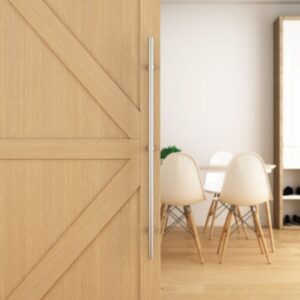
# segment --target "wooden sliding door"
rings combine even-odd
[[[0,0],[0,299],[103,300],[118,300],[159,299],[159,239],[157,230],[154,239],[154,260],[148,260],[148,67],[148,36],[155,36],[155,64],[159,66],[159,0]],[[155,226],[158,227],[159,125],[159,67],[155,73]]]

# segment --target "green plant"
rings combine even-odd
[[[180,149],[175,146],[171,146],[164,148],[161,150],[160,157],[161,159],[165,159],[169,154],[177,152],[181,152],[181,149]]]

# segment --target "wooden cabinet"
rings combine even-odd
[[[283,221],[285,214],[293,215],[294,214],[300,215],[300,195],[296,195],[296,187],[300,185],[300,83],[300,17],[279,17],[275,23],[275,30],[274,41],[275,45],[274,74],[274,102],[274,150],[275,162],[277,166],[275,173],[274,186],[275,210],[275,224],[277,228],[300,229],[300,226],[284,226]],[[294,188],[294,195],[283,196],[283,190],[286,186],[290,186]]]

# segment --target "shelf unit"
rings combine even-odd
[[[282,197],[284,199],[282,200],[289,201],[295,201],[300,200],[300,195],[290,195],[286,196],[286,195]]]
[[[289,185],[294,188],[300,185],[300,136],[296,131],[297,128],[295,120],[298,108],[295,104],[295,91],[300,94],[300,89],[294,83],[300,77],[300,69],[292,72],[288,67],[292,60],[296,66],[295,57],[289,56],[290,61],[285,60],[285,49],[290,46],[289,51],[293,48],[295,39],[296,47],[300,51],[300,17],[279,17],[274,24],[274,158],[276,166],[274,173],[274,211],[275,227],[280,229],[295,230],[299,230],[300,226],[293,225],[291,226],[284,226],[283,219],[285,214],[296,214],[300,215],[300,195],[295,195],[283,196],[283,190],[285,186]],[[295,31],[295,23],[297,27]]]

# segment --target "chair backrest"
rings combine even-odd
[[[263,159],[257,153],[242,153],[237,155],[233,158],[228,166],[220,197],[220,200],[225,203],[233,205],[248,206],[266,202],[272,200],[272,194],[268,177]]]
[[[164,161],[161,168],[161,200],[163,204],[182,206],[189,205],[205,200],[205,196],[202,182],[197,163],[195,161],[190,155],[185,153],[180,152],[178,153],[174,153],[169,155]]]
[[[205,183],[204,187],[205,191],[210,193],[219,194],[221,191],[225,176],[225,172],[208,172],[205,179]],[[228,165],[233,157],[233,153],[226,151],[219,151],[212,155],[209,162],[210,165],[219,166],[228,166]]]

